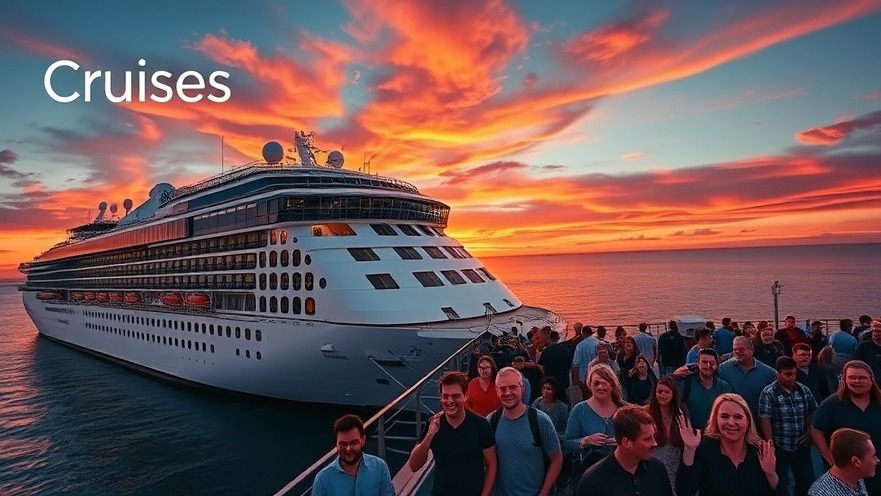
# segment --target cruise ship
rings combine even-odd
[[[445,233],[450,208],[401,180],[345,169],[342,152],[329,152],[325,165],[316,164],[312,133],[295,132],[291,158],[279,142],[266,143],[262,162],[245,165],[181,189],[164,182],[153,187],[146,201],[135,209],[132,200],[123,201],[124,213],[102,201],[96,220],[68,231],[70,237],[19,268],[27,276],[22,291],[24,305],[41,336],[142,371],[192,385],[295,401],[362,406],[383,406],[446,359],[470,339],[488,330],[494,334],[546,325],[565,331],[565,321],[550,310],[526,305],[458,242]]]

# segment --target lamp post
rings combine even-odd
[[[779,281],[775,280],[773,285],[771,287],[774,300],[774,328],[777,329],[779,324],[779,314],[778,297],[782,290],[782,285],[780,285]]]

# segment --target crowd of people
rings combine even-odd
[[[829,335],[821,322],[814,322],[808,333],[796,327],[792,316],[776,331],[768,322],[738,324],[725,318],[717,329],[710,323],[690,336],[681,335],[674,321],[656,338],[644,323],[631,336],[620,326],[608,342],[605,328],[575,324],[577,336],[565,342],[549,327],[531,330],[523,340],[514,333],[499,338],[475,360],[470,375],[451,371],[441,378],[439,388],[441,410],[431,418],[408,460],[409,469],[420,470],[432,457],[434,466],[432,495],[485,496],[583,495],[774,496],[881,496],[881,476],[876,475],[875,444],[881,437],[881,321],[864,316],[856,328],[850,320],[841,320],[839,329]],[[349,487],[361,486],[360,469],[378,464],[365,454],[360,465],[352,466],[350,451],[358,447],[351,439],[364,429],[341,439],[337,428],[339,460],[319,474],[313,494],[387,494],[385,475],[366,477],[375,491],[321,492],[316,489],[349,473]]]

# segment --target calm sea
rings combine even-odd
[[[24,310],[15,286],[1,286],[0,297],[0,495],[143,495],[272,494],[332,446],[329,425],[344,409],[317,406],[269,402],[200,391],[148,377],[39,338]],[[770,286],[776,278],[783,284],[779,312],[802,319],[827,319],[881,314],[881,304],[867,276],[881,270],[881,244],[829,246],[490,258],[483,262],[525,302],[556,309],[570,320],[609,325],[666,320],[676,315],[696,314],[712,318],[730,316],[738,320],[769,318],[774,314]]]

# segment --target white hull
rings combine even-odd
[[[487,319],[471,319],[470,328],[462,328],[465,321],[456,322],[456,328],[434,325],[415,327],[392,327],[341,325],[317,321],[256,317],[244,315],[171,313],[148,308],[39,301],[33,291],[23,293],[24,305],[40,333],[54,340],[90,351],[111,359],[172,378],[208,387],[293,401],[364,406],[383,406],[442,362],[469,340],[487,328]],[[517,319],[527,325],[530,317],[547,311],[525,307],[493,318],[493,330],[509,329]],[[221,336],[203,331],[202,325],[223,329]],[[227,325],[233,330],[229,338],[226,333]],[[234,331],[237,327],[241,330],[238,339]],[[255,340],[258,329],[261,336],[260,341]],[[196,330],[186,330],[187,323]]]

